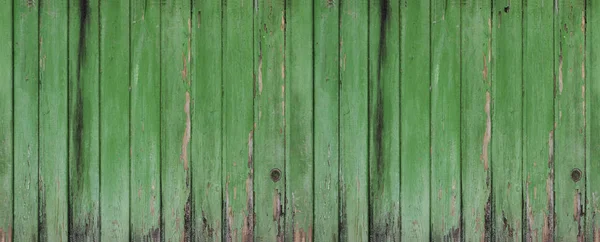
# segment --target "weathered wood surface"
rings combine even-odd
[[[312,4],[298,0],[216,1],[135,0],[117,1],[87,0],[0,0],[0,115],[0,241],[460,241],[600,241],[600,114],[600,66],[600,4],[587,0],[544,1],[406,0],[314,0]]]

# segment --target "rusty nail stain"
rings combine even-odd
[[[275,168],[270,171],[270,176],[273,182],[278,182],[280,180],[281,176],[281,171],[279,169]]]
[[[574,168],[571,173],[571,177],[574,182],[578,182],[581,178],[581,170],[577,168]]]

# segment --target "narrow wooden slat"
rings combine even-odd
[[[431,225],[432,241],[461,241],[461,192],[460,159],[461,155],[460,108],[461,93],[460,50],[460,0],[447,1],[443,0],[433,0],[431,8],[431,89],[431,156]]]
[[[39,78],[39,170],[39,232],[41,241],[65,241],[68,237],[68,200],[67,153],[68,149],[67,142],[68,86],[67,60],[68,54],[67,44],[68,10],[68,0],[57,0],[55,1],[40,1],[40,17]]]
[[[0,9],[0,32],[4,33],[0,38],[0,42],[5,44],[0,47],[0,241],[12,241],[13,219],[13,154],[13,58],[13,0],[0,1],[0,5],[9,7]]]
[[[555,97],[555,191],[556,235],[556,241],[572,241],[584,239],[584,210],[586,202],[585,178],[585,134],[586,130],[585,113],[585,0],[566,0],[557,2],[555,25],[555,54],[554,58],[556,82]]]
[[[340,85],[339,78],[339,50],[340,46],[339,35],[339,1],[330,1],[314,0],[314,38],[313,42],[314,54],[314,152],[314,241],[337,241],[339,237],[338,229],[339,219],[338,215],[339,143],[339,89]]]
[[[339,183],[340,241],[366,241],[368,237],[368,172],[368,47],[368,2],[361,0],[349,0],[340,3],[340,114],[340,166]]]
[[[160,228],[161,189],[160,182],[160,115],[161,111],[160,92],[160,0],[132,0],[130,14],[130,45],[131,51],[130,70],[131,90],[130,133],[130,157],[131,161],[130,186],[130,240],[137,241],[159,241],[161,233]]]
[[[124,241],[129,239],[129,182],[130,168],[129,123],[130,100],[129,91],[130,87],[129,62],[130,64],[129,45],[130,38],[129,29],[129,0],[122,1],[100,1],[100,106],[100,217],[101,239],[108,241]]]
[[[69,115],[69,196],[69,241],[99,241],[100,235],[99,201],[100,197],[99,144],[99,52],[99,4],[97,0],[69,0],[69,7]]]
[[[223,7],[223,25],[222,29],[223,37],[223,110],[224,114],[223,121],[223,179],[222,183],[224,187],[223,198],[223,241],[252,241],[253,237],[254,214],[253,177],[254,173],[253,166],[253,111],[254,80],[255,76],[253,62],[254,57],[253,48],[253,5],[248,2],[234,1],[229,1]]]
[[[461,120],[461,192],[469,196],[462,196],[462,206],[461,213],[463,217],[462,227],[465,241],[490,241],[492,220],[491,213],[491,173],[490,168],[491,162],[490,158],[491,148],[490,144],[491,132],[491,82],[490,69],[492,33],[492,22],[490,14],[491,8],[491,1],[468,0],[461,4]]]
[[[313,225],[313,117],[313,5],[301,0],[286,0],[285,43],[285,78],[286,93],[285,102],[288,111],[285,116],[286,132],[285,144],[286,154],[285,174],[286,180],[286,204],[285,236],[288,241],[312,241]]]
[[[554,152],[553,146],[554,142],[554,107],[553,103],[554,97],[554,67],[553,63],[554,51],[552,26],[554,10],[553,4],[537,1],[524,1],[523,26],[523,85],[524,89],[523,110],[523,189],[524,221],[523,228],[525,241],[549,241],[553,239],[554,209]]]
[[[190,1],[163,1],[161,7],[161,104],[161,131],[161,170],[162,214],[165,241],[180,241],[189,240],[191,235],[192,216],[191,212],[191,177],[190,166],[193,166],[191,158],[191,106],[192,100],[191,93],[192,41],[190,7]]]
[[[255,2],[254,35],[254,66],[256,76],[254,106],[254,120],[255,124],[254,137],[254,179],[253,188],[254,192],[255,224],[255,232],[254,237],[257,241],[283,239],[285,223],[284,219],[285,197],[285,134],[286,130],[285,115],[286,110],[285,97],[285,38],[285,1],[260,0]]]
[[[400,95],[399,91],[400,81],[399,43],[400,39],[400,1],[378,0],[371,0],[369,7],[369,90],[370,94],[369,101],[369,159],[370,179],[369,183],[370,189],[370,239],[377,241],[400,241],[400,190],[398,184],[400,177]]]
[[[429,1],[408,0],[401,7],[401,88],[400,100],[401,134],[401,176],[400,174],[402,240],[430,240],[430,210],[429,206],[430,192],[430,157],[431,153],[430,144],[430,35],[430,5]]]
[[[222,63],[222,1],[193,1],[192,22],[192,43],[193,53],[192,67],[193,87],[192,92],[193,96],[192,119],[192,144],[192,156],[195,162],[192,167],[194,207],[194,241],[221,241],[222,217],[222,188],[221,184],[222,150]]]
[[[14,52],[13,69],[14,73],[13,94],[14,103],[13,110],[20,110],[13,113],[14,121],[14,147],[14,170],[13,177],[14,201],[13,241],[38,241],[38,129],[38,69],[39,65],[38,58],[39,53],[38,28],[38,14],[39,6],[37,1],[15,0],[13,7]]]
[[[600,111],[600,68],[598,68],[600,61],[600,24],[600,3],[592,1],[587,1],[586,10],[586,27],[585,31],[586,39],[586,60],[585,65],[586,69],[585,73],[587,89],[586,100],[586,159],[586,189],[587,193],[586,224],[586,239],[600,241],[600,176],[596,175],[600,173],[600,142]]]

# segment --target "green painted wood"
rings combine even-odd
[[[13,54],[13,69],[14,73],[13,90],[13,110],[20,110],[13,113],[13,143],[14,156],[13,179],[13,188],[15,196],[13,198],[13,241],[38,241],[38,174],[38,128],[39,78],[38,74],[39,65],[38,16],[39,6],[37,2],[18,0],[13,4],[13,37],[14,41]]]
[[[492,22],[490,14],[491,2],[487,1],[470,0],[463,3],[461,11],[461,121],[461,192],[469,196],[462,196],[462,207],[461,211],[463,218],[462,225],[465,241],[492,241],[491,192],[491,179],[490,160],[491,148],[490,144],[491,136],[491,77],[490,73],[491,63]]]
[[[430,212],[429,208],[430,190],[431,148],[430,137],[430,90],[431,84],[430,56],[431,52],[430,39],[431,34],[430,23],[430,3],[417,0],[404,1],[400,9],[401,23],[401,57],[400,78],[401,82],[400,91],[400,105],[401,161],[400,176],[401,236],[402,240],[418,241],[430,239]]]
[[[338,204],[339,198],[338,194],[339,182],[339,102],[340,83],[339,74],[339,52],[340,48],[339,33],[339,1],[313,1],[314,11],[313,15],[314,35],[313,39],[314,57],[313,67],[314,75],[313,99],[314,107],[314,146],[314,202],[314,225],[313,229],[314,241],[338,241],[339,237],[339,208]]]
[[[253,29],[253,5],[243,1],[232,1],[223,6],[223,51],[223,155],[223,170],[222,183],[224,187],[223,196],[223,241],[252,241],[254,234],[254,209],[253,178],[254,174],[253,157],[254,110],[253,105],[255,77],[253,62],[254,58],[253,45],[254,34]]]
[[[0,42],[6,43],[0,47],[0,241],[11,241],[13,228],[13,199],[14,195],[13,188],[13,134],[13,43],[13,7],[9,7],[0,9],[0,32],[4,34],[0,38]],[[13,6],[13,0],[6,0],[0,2],[4,6]]]
[[[160,241],[161,232],[160,227],[161,189],[160,178],[160,158],[161,138],[160,134],[161,120],[161,108],[160,39],[160,2],[156,0],[131,0],[130,5],[130,75],[131,84],[130,101],[130,176],[130,240],[137,241]]]
[[[524,1],[523,24],[523,130],[523,212],[523,233],[525,241],[549,241],[553,239],[554,229],[554,146],[554,62],[553,25],[547,24],[553,21],[554,5],[536,1]]]
[[[58,0],[56,1],[41,1],[39,7],[39,19],[40,23],[39,44],[39,135],[39,217],[38,221],[40,241],[66,241],[68,237],[68,178],[67,174],[68,170],[67,120],[68,110],[67,90],[68,82],[67,64],[68,51],[67,46],[68,11],[68,0]]]
[[[522,241],[522,164],[523,160],[522,149],[522,132],[523,120],[522,115],[523,95],[522,66],[523,62],[522,49],[522,14],[523,8],[521,2],[505,0],[505,1],[493,1],[492,12],[492,59],[491,72],[492,76],[491,109],[492,126],[491,135],[491,160],[493,201],[492,205],[494,220],[494,236],[496,240]]]
[[[100,41],[100,96],[100,171],[100,224],[101,240],[110,241],[124,241],[130,239],[129,226],[129,216],[130,150],[129,142],[130,108],[130,75],[129,65],[130,61],[129,48],[130,35],[129,30],[129,1],[99,1]]]
[[[255,124],[254,133],[254,172],[253,183],[255,220],[254,237],[257,241],[270,240],[284,240],[284,218],[286,199],[285,184],[287,179],[285,175],[285,137],[286,129],[285,114],[286,110],[285,61],[285,1],[260,0],[255,2],[254,23],[254,64],[256,78],[254,88],[255,95],[254,102],[254,120]],[[286,200],[292,202],[291,197]]]
[[[369,224],[368,211],[369,194],[368,165],[368,57],[368,2],[360,0],[349,0],[340,3],[340,25],[339,29],[340,43],[340,88],[339,125],[340,129],[339,152],[340,159],[339,182],[339,213],[340,219],[339,224],[340,241],[364,241],[368,239],[368,228]]]
[[[598,38],[600,33],[600,25],[598,25],[600,16],[600,6],[597,2],[587,1],[586,10],[586,27],[585,31],[586,39],[586,52],[585,73],[587,90],[586,99],[586,174],[591,174],[586,176],[587,205],[586,210],[586,239],[600,241],[600,177],[592,174],[599,174],[600,168],[600,138],[597,134],[600,132],[600,114],[600,87],[599,70],[597,67],[600,62],[600,43]]]
[[[284,112],[285,116],[285,159],[286,195],[285,212],[286,216],[285,225],[285,237],[287,241],[312,241],[313,227],[313,170],[313,130],[313,84],[313,5],[301,0],[287,0],[285,10],[285,81],[286,91],[285,102],[288,112]]]
[[[554,60],[556,81],[555,96],[555,191],[556,241],[573,240],[583,240],[585,231],[584,207],[586,203],[585,179],[585,134],[586,130],[585,111],[585,1],[580,0],[560,1],[556,7]]]
[[[400,92],[400,56],[400,5],[399,1],[380,0],[369,2],[369,129],[369,158],[370,220],[370,239],[377,241],[400,241],[400,190],[397,185],[400,179]]]
[[[100,174],[99,165],[100,155],[99,119],[100,115],[99,84],[99,1],[71,0],[69,4],[69,68],[69,115],[69,134],[68,138],[69,151],[69,241],[100,241],[100,219],[99,215],[100,201]]]
[[[192,133],[196,135],[192,136],[192,154],[195,164],[192,168],[194,205],[193,203],[194,221],[193,229],[195,241],[221,241],[222,217],[222,204],[221,200],[222,188],[222,139],[223,135],[222,128],[222,84],[222,10],[221,1],[194,1],[192,16],[192,46],[195,59],[192,61],[193,85]]]
[[[191,95],[192,43],[192,25],[190,13],[191,6],[189,1],[171,1],[162,3],[161,8],[161,104],[161,161],[162,223],[165,241],[182,241],[191,239],[192,213],[191,184],[192,180],[190,168],[192,164],[191,149],[191,107],[192,99]]]
[[[432,240],[437,241],[461,241],[461,179],[460,168],[461,162],[461,131],[460,127],[461,121],[461,102],[460,39],[461,34],[460,23],[461,17],[459,1],[436,0],[431,2],[431,103],[431,195],[430,199]]]

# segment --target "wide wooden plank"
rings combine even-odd
[[[254,237],[257,241],[270,240],[283,240],[284,234],[285,192],[286,177],[285,173],[285,134],[286,130],[285,115],[286,108],[285,99],[286,95],[285,76],[285,5],[284,1],[259,0],[255,2],[254,35],[254,64],[256,79],[254,87],[255,96],[254,103],[254,120],[255,124],[254,137],[254,180],[253,187],[255,199],[254,207],[256,215]]]
[[[130,240],[137,241],[159,241],[161,233],[160,228],[161,189],[160,182],[160,115],[161,111],[160,100],[160,63],[160,0],[132,0],[130,14],[130,44],[131,48],[130,73],[131,82],[130,137],[130,155],[131,159],[130,188]]]
[[[13,116],[13,14],[13,0],[2,0],[0,5],[9,7],[0,9],[0,32],[4,33],[0,38],[0,42],[5,44],[0,47],[0,241],[12,241],[13,217]]]
[[[491,95],[492,103],[492,129],[491,133],[492,179],[493,202],[492,206],[494,218],[494,238],[499,241],[522,241],[522,235],[522,143],[522,66],[523,62],[522,55],[522,3],[517,1],[501,0],[493,2],[492,14],[493,20],[492,29],[492,91]]]
[[[15,192],[14,200],[13,241],[38,241],[38,177],[38,124],[39,82],[38,70],[39,66],[38,15],[39,6],[36,2],[24,0],[15,0],[13,7],[14,54],[13,65],[14,76],[13,91],[13,110],[20,110],[13,113],[14,131],[13,141],[14,159],[13,188]]]
[[[586,99],[586,158],[586,189],[587,193],[586,222],[586,239],[600,241],[600,176],[596,175],[600,173],[600,142],[600,111],[600,68],[598,68],[600,61],[600,23],[600,3],[587,0],[586,11],[586,22],[588,23],[585,30],[586,42],[586,58],[585,65],[586,69],[585,74],[587,90]]]
[[[555,183],[556,241],[562,241],[584,240],[584,210],[586,202],[585,179],[585,134],[586,130],[585,113],[585,0],[566,0],[558,2],[554,29],[555,37],[554,61],[556,81],[555,96]]]
[[[341,3],[340,8],[340,33],[340,115],[339,119],[340,133],[340,163],[339,184],[340,241],[364,241],[368,239],[368,203],[369,199],[368,192],[368,102],[368,2],[361,0],[349,0]]]
[[[369,200],[370,208],[370,239],[377,241],[400,241],[400,191],[398,184],[400,177],[400,78],[400,50],[399,46],[400,36],[400,1],[381,0],[377,1],[373,0],[369,2],[369,111],[369,182],[370,196]]]
[[[490,68],[491,60],[492,22],[490,14],[491,6],[491,1],[467,0],[461,6],[461,138],[461,192],[469,196],[462,196],[462,208],[461,213],[463,217],[462,229],[465,241],[490,241],[492,233],[491,200],[490,140],[491,136],[491,83]]]
[[[442,0],[431,1],[431,89],[431,198],[430,196],[432,240],[437,241],[461,241],[461,235],[461,180],[460,167],[461,147],[460,116],[461,103],[460,40],[461,36],[460,27],[460,0],[454,0],[448,1]]]
[[[285,100],[288,111],[284,121],[286,126],[285,149],[286,204],[285,237],[290,241],[312,241],[313,225],[313,111],[313,5],[301,0],[287,0],[285,18],[285,85],[287,89]]]
[[[554,5],[540,1],[524,1],[523,26],[523,84],[524,90],[523,105],[523,190],[524,222],[523,227],[525,241],[549,241],[553,239],[554,229],[554,151],[553,147],[554,143],[554,63],[553,25],[549,24],[553,21]]]
[[[68,200],[67,153],[68,149],[67,126],[68,102],[67,97],[68,91],[67,87],[68,81],[67,64],[68,50],[67,40],[68,0],[57,0],[40,2],[40,8],[39,59],[39,156],[39,231],[40,241],[65,241],[68,237]]]
[[[253,164],[253,156],[254,110],[253,105],[254,89],[254,80],[255,76],[253,62],[254,57],[253,46],[253,5],[248,2],[232,1],[223,6],[223,94],[223,152],[223,179],[222,183],[224,187],[223,198],[224,211],[223,228],[223,241],[252,241],[254,235],[253,231],[254,227]]]
[[[130,99],[129,93],[130,85],[129,64],[130,60],[129,51],[130,34],[129,29],[129,1],[99,1],[100,11],[100,124],[100,216],[101,239],[109,241],[123,241],[128,240],[130,235],[129,230],[130,225],[129,214],[129,184],[130,166],[129,123]]]
[[[163,232],[166,241],[187,241],[191,239],[192,214],[191,193],[191,173],[189,169],[192,165],[191,158],[191,114],[190,109],[192,100],[191,93],[191,68],[192,48],[191,43],[192,35],[191,31],[192,25],[190,13],[191,6],[189,1],[163,1],[161,7],[161,105],[161,188],[163,200],[162,206]]]
[[[100,200],[99,141],[99,41],[99,2],[95,0],[69,0],[69,115],[69,142],[69,241],[99,241],[100,237],[99,198]]]
[[[430,3],[426,1],[414,0],[407,0],[401,7],[401,68],[401,78],[400,111],[401,123],[400,127],[401,137],[401,173],[400,177],[401,205],[401,224],[402,240],[430,240],[430,211],[429,207],[430,191],[430,170],[431,166],[430,127],[430,43]]]
[[[192,168],[194,225],[194,241],[220,241],[222,225],[222,179],[221,175],[222,167],[222,93],[222,5],[221,1],[193,1],[192,28],[192,46],[193,50],[192,81],[193,85],[192,128],[192,155],[195,164]]]
[[[314,111],[314,217],[314,241],[337,241],[339,237],[338,195],[339,179],[339,92],[340,85],[339,76],[339,52],[340,48],[339,33],[339,1],[331,1],[314,0],[314,23],[314,35],[313,39],[314,57]]]

